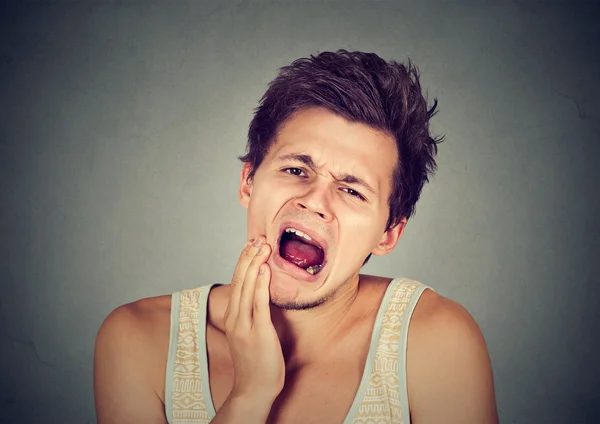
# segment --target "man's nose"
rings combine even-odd
[[[325,187],[319,187],[313,186],[302,196],[295,199],[295,206],[304,211],[308,211],[317,214],[322,220],[328,221],[332,215],[330,205],[329,193]]]

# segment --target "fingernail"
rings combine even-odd
[[[248,246],[252,245],[255,240],[253,237],[252,239],[251,239],[248,241],[247,246]]]
[[[258,247],[258,246],[262,245],[263,241],[260,237],[256,239],[253,244]]]
[[[260,247],[257,253],[257,255],[261,255],[264,251],[264,248],[262,247]]]

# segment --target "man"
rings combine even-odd
[[[479,327],[465,309],[414,280],[387,278],[358,274],[371,255],[387,255],[396,245],[430,174],[434,171],[438,140],[431,137],[427,126],[437,107],[427,108],[415,67],[385,61],[373,54],[341,51],[301,59],[282,69],[263,97],[250,126],[248,148],[241,174],[239,200],[247,210],[248,242],[239,259],[230,284],[206,286],[121,306],[110,314],[100,328],[95,351],[95,391],[98,423],[393,423],[497,423],[490,359]]]

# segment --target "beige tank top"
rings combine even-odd
[[[369,352],[361,381],[352,405],[343,424],[406,424],[410,423],[406,379],[406,352],[408,328],[412,313],[423,291],[429,287],[416,281],[404,278],[396,278],[390,283],[382,301],[374,325]],[[208,296],[214,284],[174,293],[172,297],[170,340],[165,381],[165,403],[167,420],[171,424],[207,424],[215,417],[216,412],[210,393],[206,341],[205,337]]]

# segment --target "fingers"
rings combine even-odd
[[[266,262],[270,255],[271,251],[270,246],[265,243],[259,249],[247,268],[246,275],[241,291],[241,295],[239,303],[238,323],[248,328],[252,323],[253,308],[255,293],[255,289],[260,266]]]
[[[252,242],[249,242],[242,251],[235,269],[231,284],[232,288],[228,305],[225,315],[226,325],[235,325],[238,317],[242,290],[248,269],[254,257],[255,257],[261,246],[265,241],[263,237],[259,237]]]
[[[239,258],[235,268],[234,273],[232,280],[232,284],[237,285],[238,283],[242,284],[245,276],[245,272],[250,262],[254,256],[259,247],[265,240],[260,237],[255,240],[249,240],[245,247],[242,251]]]
[[[271,274],[269,265],[265,263],[260,266],[255,288],[254,303],[254,309],[253,320],[258,325],[271,323],[270,304],[270,295],[269,290]]]

